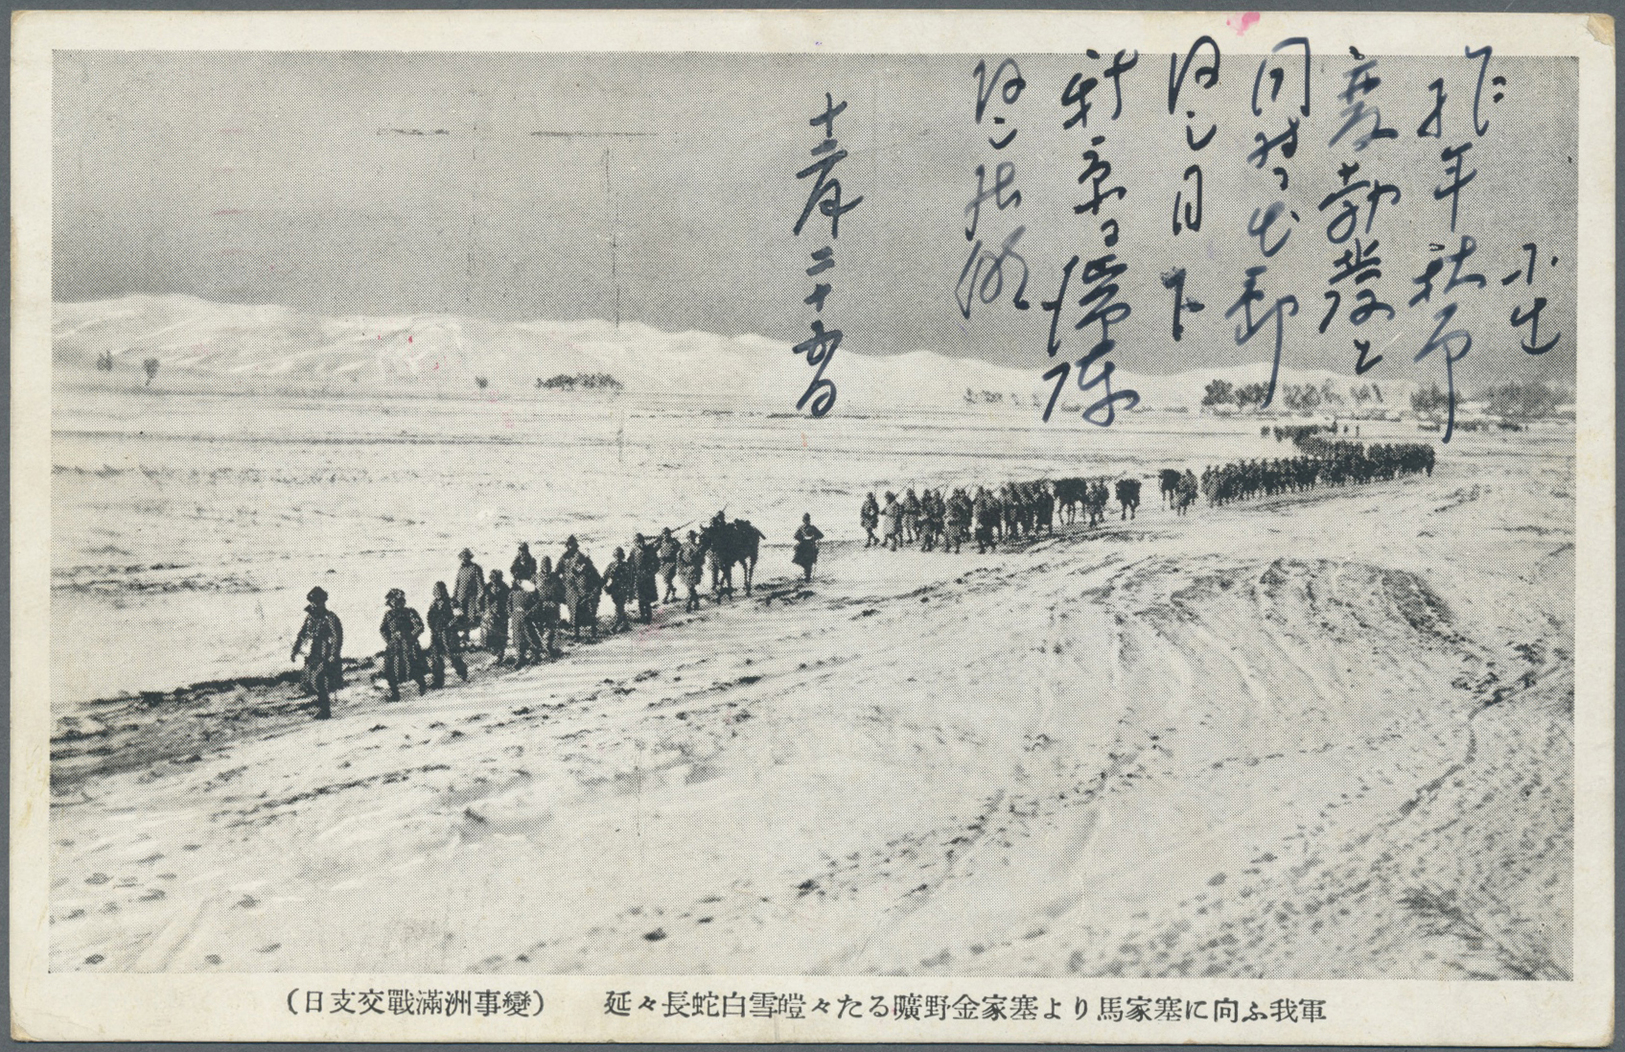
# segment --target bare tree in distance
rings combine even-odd
[[[148,358],[143,361],[143,366],[146,376],[146,385],[150,386],[152,382],[158,374],[160,363],[159,359],[155,358]]]

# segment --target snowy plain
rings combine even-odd
[[[778,408],[685,392],[506,394],[213,390],[178,365],[152,386],[97,381],[76,349],[53,405],[51,969],[94,971],[668,972],[1554,979],[1572,967],[1574,427],[1459,434],[1429,476],[1208,509],[1181,518],[1159,506],[1153,481],[1139,515],[982,555],[864,551],[856,511],[865,491],[1081,475],[1138,475],[1292,451],[1259,433],[1259,420],[1149,410],[1108,429],[1040,423],[1030,405],[916,406],[809,421]],[[573,648],[557,664],[501,673],[476,660],[472,682],[393,704],[361,673],[336,698],[333,721],[314,723],[289,686],[245,681],[283,671],[309,586],[325,587],[357,658],[374,650],[384,590],[399,585],[422,610],[434,580],[452,580],[461,546],[505,571],[518,540],[554,557],[571,533],[601,562],[636,531],[697,522],[723,507],[767,533],[756,596],[686,614],[664,605],[652,626]],[[787,539],[806,511],[829,537],[811,585],[792,579]],[[1364,422],[1363,440],[1417,441],[1416,424]],[[237,679],[205,697],[176,687]]]

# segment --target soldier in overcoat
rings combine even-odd
[[[648,625],[652,619],[652,607],[659,597],[658,579],[659,559],[655,546],[646,541],[642,534],[638,532],[633,539],[631,552],[628,560],[631,566],[634,580],[634,589],[638,605],[640,622]]]
[[[678,559],[687,593],[685,604],[685,611],[690,612],[697,611],[700,606],[698,589],[704,578],[705,553],[696,531],[689,530],[686,542],[681,547]]]
[[[445,682],[445,667],[448,661],[459,677],[466,682],[469,677],[462,653],[460,633],[463,624],[444,582],[440,581],[434,584],[433,599],[425,614],[430,635],[429,661],[433,684],[436,689],[443,689]]]
[[[665,585],[662,602],[673,602],[677,596],[675,583],[680,567],[682,546],[673,535],[672,529],[663,527],[656,549],[659,568],[659,574]]]
[[[517,580],[509,593],[509,632],[515,651],[514,668],[523,668],[529,660],[540,660],[542,656],[539,634],[535,622],[540,604],[540,598],[536,582],[528,577]]]
[[[512,583],[516,587],[521,580],[534,579],[537,567],[536,559],[531,555],[527,542],[520,542],[516,556],[511,565],[510,572]]]
[[[426,665],[419,640],[425,625],[416,610],[406,605],[406,597],[401,589],[395,588],[386,593],[386,612],[380,625],[380,633],[385,642],[385,674],[388,681],[391,701],[400,701],[399,687],[401,683],[409,679],[417,683],[420,695],[427,692]]]
[[[611,634],[631,627],[626,611],[626,605],[633,594],[636,583],[632,566],[626,559],[624,549],[617,547],[614,551],[612,560],[603,572],[602,583],[603,591],[612,601],[614,608],[614,616],[610,630]]]
[[[318,585],[307,593],[306,617],[293,646],[289,660],[298,660],[302,649],[308,644],[302,678],[305,688],[317,697],[316,719],[330,719],[330,692],[343,687],[341,654],[343,638],[342,623],[336,614],[326,608],[327,593]]]
[[[452,593],[453,605],[461,609],[464,621],[463,634],[465,645],[468,641],[468,634],[472,627],[479,622],[482,612],[482,602],[485,585],[484,571],[474,559],[470,549],[465,548],[459,554],[460,564],[454,583]]]
[[[880,520],[880,509],[874,493],[869,491],[860,509],[860,525],[866,530],[865,549],[883,544],[880,538],[875,532]]]
[[[481,611],[482,642],[484,647],[496,657],[498,664],[502,661],[506,650],[509,614],[510,587],[504,582],[502,571],[493,568],[486,584],[480,601]]]

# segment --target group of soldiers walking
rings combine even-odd
[[[483,570],[470,549],[462,549],[452,586],[437,580],[425,616],[409,605],[403,589],[389,589],[379,630],[384,643],[383,668],[391,701],[399,701],[402,684],[413,681],[421,694],[444,687],[447,664],[465,682],[470,677],[464,654],[475,647],[493,654],[496,665],[518,668],[560,657],[560,627],[567,619],[574,641],[598,636],[598,611],[604,596],[613,603],[611,634],[631,629],[629,605],[635,603],[639,622],[651,624],[654,606],[678,599],[677,581],[686,587],[685,611],[697,610],[709,552],[715,560],[716,548],[693,529],[679,542],[672,528],[663,528],[656,538],[635,533],[628,550],[616,546],[611,561],[600,570],[573,535],[568,538],[556,564],[546,555],[538,561],[522,541],[505,577],[501,569]],[[304,654],[303,686],[317,698],[316,719],[331,718],[331,693],[343,686],[343,623],[326,605],[328,594],[319,585],[307,594],[306,617],[289,656],[296,661]],[[804,515],[793,559],[809,579],[822,535]],[[728,524],[720,511],[710,529],[734,536],[749,528],[758,539],[761,534],[741,519]],[[426,628],[430,636],[426,648],[420,640]]]
[[[993,489],[956,487],[944,498],[944,488],[906,489],[901,497],[886,490],[883,503],[870,491],[860,507],[859,522],[865,532],[864,547],[896,551],[906,547],[957,553],[966,539],[974,540],[978,553],[996,549],[1000,542],[1053,533],[1057,516],[1073,523],[1081,506],[1091,528],[1104,521],[1108,502],[1114,495],[1121,508],[1120,518],[1135,518],[1140,499],[1141,480],[1127,475],[1114,482],[1105,477],[1010,482]],[[1320,483],[1339,485],[1392,479],[1399,475],[1433,471],[1436,450],[1430,444],[1365,444],[1324,438],[1320,426],[1275,429],[1302,451],[1297,457],[1250,460],[1206,468],[1200,478],[1190,469],[1163,469],[1159,474],[1163,502],[1183,516],[1202,493],[1211,505],[1311,488]]]
[[[870,491],[860,507],[859,522],[866,532],[864,548],[882,547],[891,551],[917,545],[921,551],[959,552],[966,539],[975,542],[978,554],[996,549],[1000,543],[1034,538],[1045,533],[1053,534],[1057,516],[1064,512],[1072,522],[1080,505],[1087,513],[1089,527],[1103,522],[1108,502],[1115,493],[1124,519],[1136,516],[1142,486],[1138,478],[1124,477],[1114,482],[1105,477],[1008,482],[991,489],[985,486],[953,488],[946,498],[943,487],[918,494],[909,487],[901,497],[888,490],[883,503]],[[1196,478],[1187,470],[1179,485],[1189,490],[1189,498],[1173,504],[1180,513],[1195,499]]]
[[[1302,454],[1294,457],[1242,461],[1205,469],[1200,486],[1210,505],[1311,489],[1322,483],[1335,486],[1391,480],[1399,475],[1425,473],[1430,477],[1437,458],[1433,445],[1416,443],[1367,445],[1348,441],[1330,441],[1311,433],[1294,439]]]
[[[522,541],[505,578],[500,568],[486,572],[464,548],[452,587],[436,581],[426,618],[409,606],[401,588],[389,589],[380,629],[390,700],[399,700],[401,684],[415,681],[420,693],[444,686],[447,664],[463,681],[469,679],[465,651],[483,647],[503,666],[511,643],[514,668],[559,657],[559,630],[567,618],[574,639],[597,638],[599,602],[607,595],[614,607],[609,633],[631,629],[628,605],[635,602],[640,622],[650,624],[655,604],[676,601],[678,579],[686,588],[685,611],[696,611],[709,553],[716,597],[731,591],[731,567],[745,564],[747,595],[761,533],[743,519],[730,523],[720,511],[703,534],[691,529],[681,542],[671,527],[648,539],[641,532],[600,571],[573,535],[567,539],[556,565],[546,555],[538,562]],[[1073,522],[1079,503],[1088,511],[1090,527],[1102,521],[1109,493],[1106,479],[1065,478],[966,488],[886,491],[884,503],[868,492],[859,512],[866,547],[959,553],[965,540],[973,540],[979,553],[997,549],[999,543],[1053,533],[1058,508]],[[1370,445],[1322,438],[1314,427],[1285,431],[1302,452],[1294,457],[1242,461],[1204,469],[1199,482],[1191,470],[1167,469],[1160,473],[1164,501],[1182,515],[1195,500],[1198,486],[1211,505],[1328,485],[1368,482],[1433,470],[1436,451],[1428,444]],[[306,615],[290,657],[305,656],[304,684],[317,697],[317,719],[330,718],[330,693],[342,686],[343,623],[326,606],[326,592],[318,586],[307,595]],[[823,535],[805,514],[794,538],[793,561],[809,580]],[[1139,507],[1140,480],[1127,476],[1116,481],[1115,493],[1126,519]],[[426,649],[419,641],[426,628],[430,638]]]
[[[981,553],[994,548],[1000,540],[1034,536],[1043,531],[1053,532],[1054,496],[1047,482],[1009,482],[991,490],[979,484],[973,494],[964,487],[955,488],[944,498],[944,488],[925,489],[919,494],[909,487],[901,497],[887,490],[883,506],[870,491],[860,509],[860,524],[866,532],[864,548],[881,547],[894,551],[917,545],[921,551],[959,552],[966,538],[972,539]]]
[[[1174,509],[1177,515],[1185,515],[1198,498],[1200,484],[1197,477],[1192,470],[1165,469],[1161,474],[1161,487],[1165,501]]]

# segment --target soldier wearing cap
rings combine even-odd
[[[630,622],[626,610],[626,604],[632,597],[636,584],[633,568],[626,559],[624,549],[617,546],[613,552],[613,558],[602,574],[602,587],[613,603],[614,617],[609,632],[614,633],[630,628]]]
[[[302,682],[317,698],[316,719],[330,719],[330,691],[343,687],[341,654],[343,638],[342,623],[336,614],[326,608],[327,593],[318,585],[307,594],[306,617],[292,649],[290,660],[298,660],[302,648],[308,642],[310,648],[306,654]]]
[[[508,596],[509,612],[509,634],[515,650],[514,668],[521,668],[531,661],[540,661],[543,655],[543,646],[535,625],[540,599],[536,582],[530,577],[522,577],[513,584]]]
[[[407,678],[416,682],[420,695],[427,692],[426,674],[427,670],[419,639],[424,629],[424,623],[416,610],[406,605],[406,596],[400,588],[392,588],[386,594],[386,612],[380,626],[380,633],[385,642],[385,674],[388,681],[391,701],[400,701],[399,686]]]
[[[581,556],[578,538],[573,534],[568,536],[564,544],[564,550],[560,557],[556,566],[556,571],[563,578],[567,580],[572,570],[575,560]]]
[[[875,494],[871,491],[867,495],[860,509],[860,524],[866,531],[865,549],[884,544],[875,532],[879,524],[881,512]]]
[[[497,664],[502,664],[508,639],[508,627],[510,615],[510,587],[504,582],[502,570],[493,569],[483,591],[481,600],[482,618],[482,645],[495,656]]]
[[[425,614],[430,634],[430,662],[433,686],[437,689],[443,688],[445,683],[445,665],[449,661],[457,675],[466,682],[469,677],[463,657],[459,631],[461,620],[449,595],[446,584],[438,580],[433,587],[433,599]]]
[[[804,513],[801,525],[793,536],[795,546],[792,561],[803,569],[805,580],[810,581],[813,567],[816,563],[819,555],[818,542],[823,538],[823,534],[811,521],[810,513]]]
[[[697,590],[703,579],[704,573],[705,552],[696,531],[689,529],[686,542],[682,545],[678,558],[687,594],[685,602],[685,612],[693,612],[701,608]]]
[[[474,559],[470,549],[465,548],[458,554],[461,562],[455,579],[452,596],[454,606],[461,610],[465,646],[468,641],[468,631],[471,626],[480,622],[483,611],[483,597],[485,585],[484,571]]]
[[[517,588],[519,581],[535,579],[537,564],[535,558],[531,555],[527,542],[519,542],[517,555],[511,564],[510,571],[513,586]]]
[[[560,617],[560,605],[565,599],[563,582],[552,566],[550,557],[542,556],[536,579],[538,599],[536,610],[532,616],[532,624],[536,627],[538,644],[537,659],[554,657],[558,653],[557,636]]]
[[[634,536],[629,562],[634,580],[634,592],[637,600],[640,620],[644,625],[652,621],[652,607],[659,597],[658,575],[659,571],[659,558],[656,545],[647,542],[643,534],[638,533]]]
[[[602,583],[602,578],[588,555],[580,549],[578,539],[572,535],[566,541],[564,554],[558,563],[557,572],[564,589],[566,606],[570,613],[573,637],[579,642],[583,627],[588,628],[593,639],[597,639],[597,622],[596,615]]]
[[[674,582],[680,568],[681,554],[681,545],[673,535],[672,528],[663,528],[655,549],[659,568],[659,576],[664,581],[665,587],[661,602],[673,602],[677,596]]]

